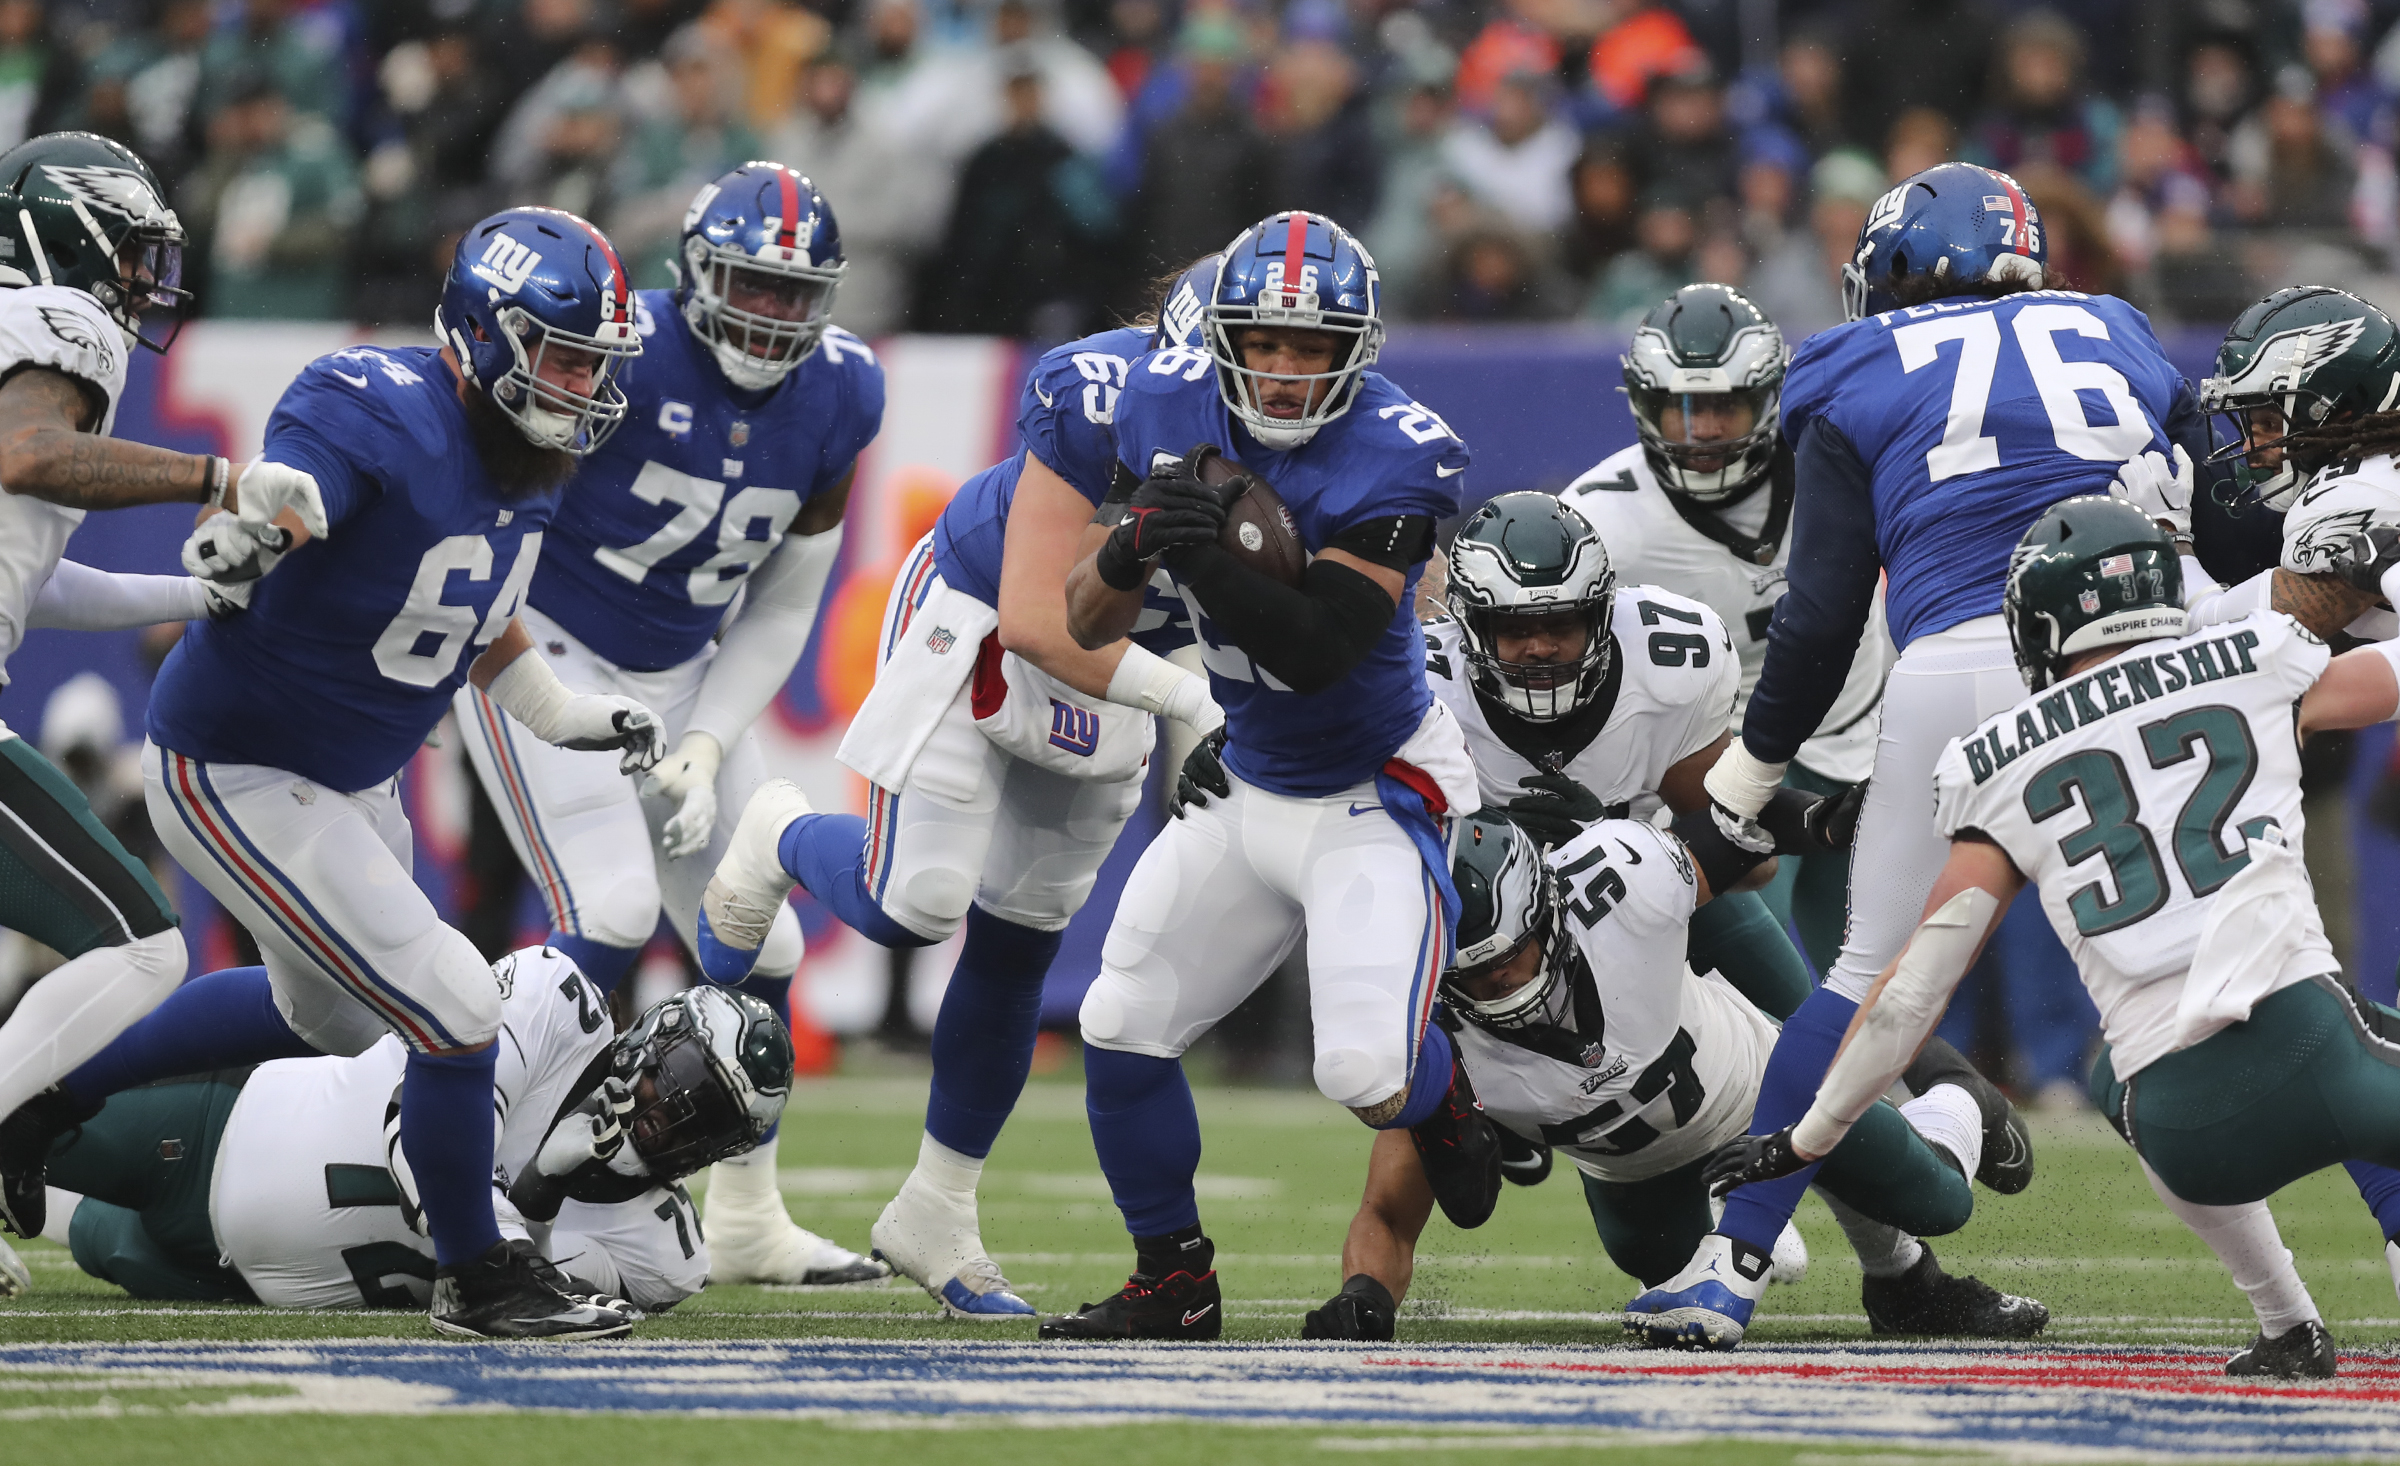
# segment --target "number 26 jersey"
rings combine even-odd
[[[2180,638],[2147,642],[2030,697],[1948,745],[1936,766],[1936,823],[1946,838],[1976,831],[2000,847],[2031,882],[2097,1004],[2118,1075],[2129,1075],[2174,1049],[2178,1002],[2213,895],[2249,863],[2247,838],[2275,825],[2294,850],[2302,844],[2303,823],[2294,703],[2323,673],[2331,656],[2325,645],[2283,612],[2263,611]]]

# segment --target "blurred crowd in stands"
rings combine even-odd
[[[491,208],[538,201],[582,212],[609,231],[641,285],[665,285],[684,208],[700,183],[749,157],[775,157],[812,175],[834,205],[851,261],[837,316],[865,335],[908,329],[1066,338],[1139,301],[1145,283],[1278,206],[1319,209],[1359,232],[1376,255],[1396,320],[1626,322],[1691,277],[1741,282],[1795,339],[1839,319],[1838,269],[1870,204],[1893,180],[1953,156],[2012,170],[2048,220],[2053,266],[2079,287],[2125,294],[2166,322],[2221,323],[2269,284],[2300,279],[2379,290],[2400,245],[2394,102],[2400,91],[2400,0],[1712,0],[48,0],[0,0],[0,146],[51,127],[87,127],[135,145],[170,180],[210,316],[421,322],[457,231]]]

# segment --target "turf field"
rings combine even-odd
[[[1856,1271],[1829,1216],[1812,1200],[1800,1214],[1814,1263],[1803,1283],[1771,1290],[1746,1349],[1708,1358],[1617,1350],[1614,1313],[1636,1288],[1602,1259],[1573,1176],[1507,1194],[1494,1221],[1470,1235],[1433,1223],[1395,1347],[1086,1350],[1031,1347],[1031,1326],[947,1324],[915,1288],[712,1290],[618,1345],[509,1351],[438,1343],[412,1314],[302,1315],[133,1303],[43,1244],[25,1249],[36,1291],[0,1307],[0,1408],[10,1460],[519,1460],[577,1444],[692,1461],[796,1448],[851,1462],[920,1458],[1118,1462],[1375,1457],[1540,1460],[1609,1443],[1627,1461],[1690,1455],[1691,1439],[1751,1436],[1721,1459],[1802,1463],[1980,1455],[2088,1459],[2129,1450],[2155,1456],[2400,1453],[2400,1314],[2372,1224],[2338,1172],[2315,1178],[2276,1199],[2285,1237],[2345,1351],[2345,1380],[2333,1389],[2227,1388],[2215,1367],[2252,1332],[2244,1302],[2202,1249],[2155,1203],[2123,1146],[2095,1116],[2037,1118],[2037,1181],[2019,1198],[1986,1196],[1970,1228],[1936,1246],[1947,1265],[2048,1302],[2054,1318],[2043,1348],[2002,1353],[1867,1346]],[[1227,1295],[1227,1341],[1294,1341],[1302,1312],[1339,1287],[1338,1248],[1363,1175],[1365,1132],[1314,1093],[1204,1088],[1201,1200]],[[996,1152],[985,1185],[984,1235],[1021,1291],[1040,1309],[1064,1309],[1114,1290],[1131,1254],[1094,1162],[1074,1079],[1036,1081]],[[783,1136],[783,1182],[798,1220],[855,1247],[914,1155],[923,1080],[900,1076],[811,1082],[796,1096]],[[412,1416],[369,1425],[355,1413]]]

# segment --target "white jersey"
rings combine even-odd
[[[386,1121],[405,1068],[406,1050],[389,1036],[356,1057],[280,1060],[253,1072],[227,1121],[211,1190],[211,1216],[222,1252],[265,1304],[289,1308],[423,1307],[433,1272],[432,1244],[412,1228],[386,1153]],[[496,1185],[503,1190],[528,1165],[557,1117],[589,1089],[584,1081],[614,1040],[604,998],[565,956],[542,947],[515,953],[494,966],[504,994],[495,1073]],[[580,1266],[573,1276],[622,1293],[643,1306],[665,1306],[700,1289],[708,1264],[688,1195],[675,1187],[651,1189],[633,1200],[597,1208],[568,1202],[552,1230],[552,1255],[563,1264],[596,1244],[611,1252],[606,1267]],[[504,1232],[528,1236],[528,1229],[496,1191]]]
[[[2379,454],[2350,469],[2328,469],[2311,478],[2291,506],[2284,521],[2281,568],[2300,574],[2330,574],[2336,559],[2346,552],[2350,537],[2378,524],[2400,527],[2400,458]],[[2400,634],[2400,619],[2392,610],[2378,606],[2361,614],[2344,629],[2365,640],[2388,640]]]
[[[1785,592],[1790,536],[1779,532],[1771,557],[1764,565],[1747,561],[1688,522],[1656,480],[1639,443],[1610,456],[1567,488],[1560,496],[1596,527],[1620,580],[1650,583],[1709,605],[1726,624],[1741,665],[1733,720],[1737,726],[1763,666],[1772,611]],[[1815,735],[1799,749],[1794,762],[1826,778],[1852,784],[1868,778],[1874,764],[1882,686],[1897,655],[1884,622],[1880,589],[1842,692]],[[1754,537],[1764,532],[1772,509],[1771,492],[1761,491],[1715,515],[1737,532]]]
[[[123,331],[87,292],[63,287],[34,286],[0,291],[0,377],[24,365],[54,368],[86,383],[100,394],[103,413],[95,431],[103,437],[111,434],[128,367]],[[25,636],[35,598],[54,571],[72,534],[87,511],[59,506],[31,496],[0,492],[0,685],[5,685],[5,664]]]
[[[1550,724],[1524,724],[1489,709],[1475,691],[1459,624],[1447,618],[1426,627],[1429,685],[1464,728],[1484,801],[1496,806],[1525,792],[1518,783],[1539,769],[1523,747],[1526,732],[1549,743],[1597,723],[1563,768],[1605,803],[1644,819],[1661,807],[1657,786],[1669,767],[1715,742],[1729,730],[1739,669],[1726,628],[1715,612],[1697,601],[1647,585],[1618,585],[1609,628],[1616,645],[1610,677],[1592,706]],[[1517,746],[1501,731],[1514,725]]]
[[[2000,846],[2030,881],[2094,998],[2119,1076],[2127,1076],[2176,1048],[2177,1008],[2212,896],[2249,862],[2245,836],[2274,825],[2294,850],[2302,844],[2303,822],[2294,703],[2325,672],[2327,646],[2282,612],[2262,611],[2182,638],[2146,643],[1997,714],[1945,748],[1935,772],[1936,823],[1945,838],[1976,830]],[[2294,982],[2333,969],[2329,950],[2320,962],[2282,974]]]
[[[1600,821],[1548,859],[1561,878],[1565,917],[1579,950],[1569,987],[1582,990],[1566,1007],[1576,1029],[1507,1037],[1462,1022],[1457,1042],[1479,1099],[1492,1119],[1524,1137],[1546,1141],[1589,1176],[1610,1181],[1644,1180],[1691,1163],[1747,1129],[1776,1027],[1720,977],[1694,975],[1685,964],[1686,931],[1697,901],[1689,855],[1675,836],[1634,820]]]

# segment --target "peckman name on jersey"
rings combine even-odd
[[[192,626],[165,661],[149,703],[148,734],[161,746],[203,761],[269,766],[348,793],[384,783],[403,767],[447,709],[476,655],[504,632],[522,605],[562,490],[505,496],[485,471],[452,372],[433,348],[356,348],[317,359],[287,388],[269,422],[262,457],[313,474],[323,495],[331,534],[292,551],[258,584],[248,612]]]
[[[1137,477],[1203,443],[1217,444],[1233,460],[1263,477],[1293,512],[1303,545],[1313,558],[1344,530],[1369,519],[1399,515],[1457,516],[1468,449],[1441,418],[1377,373],[1365,372],[1352,407],[1299,447],[1281,453],[1261,446],[1234,422],[1220,397],[1215,360],[1206,350],[1166,346],[1133,363],[1113,417],[1118,458]],[[1179,583],[1210,678],[1212,694],[1227,714],[1226,765],[1247,783],[1295,798],[1331,795],[1373,778],[1416,730],[1429,705],[1424,640],[1413,609],[1421,563],[1411,566],[1387,631],[1365,659],[1325,691],[1303,696],[1277,682],[1239,648],[1219,639],[1196,599]]]
[[[555,520],[531,593],[530,602],[607,661],[629,670],[654,671],[685,664],[705,649],[749,573],[775,549],[806,501],[839,485],[880,429],[885,397],[883,370],[864,341],[829,327],[815,352],[777,386],[756,393],[733,388],[693,336],[669,290],[636,294],[636,320],[644,351],[625,376],[628,410],[621,426],[581,467]]]

